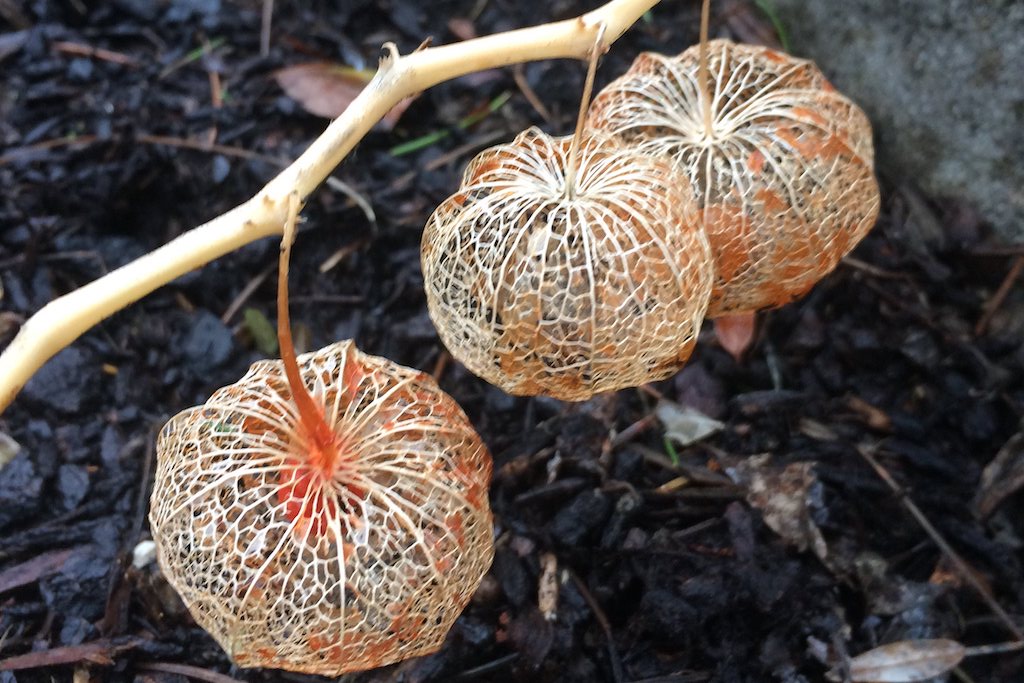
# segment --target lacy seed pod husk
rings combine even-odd
[[[422,244],[422,264],[429,312],[446,347],[469,370],[513,395],[547,395],[564,400],[585,400],[596,393],[634,386],[666,377],[681,368],[692,351],[710,293],[712,273],[708,243],[682,188],[685,182],[670,164],[632,151],[605,135],[582,136],[572,193],[567,190],[571,137],[553,138],[534,128],[521,133],[513,142],[483,151],[467,167],[460,190],[439,206],[425,227]]]
[[[716,40],[707,45],[712,134],[706,131],[698,75],[700,46],[691,47],[675,58],[647,52],[638,57],[628,72],[601,91],[592,103],[588,123],[651,155],[672,159],[688,180],[699,206],[717,266],[708,318],[780,306],[803,294],[838,264],[875,223],[880,206],[878,186],[873,173],[874,156],[870,124],[862,110],[832,87],[814,64],[766,48]]]
[[[297,358],[302,378],[336,438],[336,459],[312,449],[292,399],[281,361],[258,361],[239,382],[216,391],[205,405],[185,410],[167,423],[158,439],[156,481],[149,514],[160,566],[195,618],[241,666],[272,667],[331,676],[376,667],[436,651],[492,561],[492,525],[487,496],[492,465],[488,452],[461,409],[427,375],[360,352],[348,340]]]

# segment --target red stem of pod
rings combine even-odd
[[[337,449],[334,432],[326,423],[321,407],[314,401],[302,379],[297,362],[290,323],[288,277],[291,247],[294,241],[300,201],[294,192],[289,199],[289,214],[285,225],[280,249],[277,306],[278,318],[278,337],[281,355],[290,391],[300,416],[301,423],[314,447],[312,451],[317,454],[318,466],[327,467],[337,460]]]

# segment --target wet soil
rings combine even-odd
[[[325,186],[310,201],[292,266],[293,319],[301,345],[309,349],[352,337],[363,350],[440,375],[441,384],[463,406],[494,454],[493,504],[498,548],[493,568],[438,655],[351,677],[359,681],[820,681],[835,663],[887,641],[945,637],[973,645],[1010,640],[1008,630],[866,461],[872,455],[969,565],[971,573],[1020,626],[1024,621],[1024,500],[1020,433],[1024,404],[1024,291],[995,296],[1021,249],[994,245],[971,209],[950,198],[922,197],[907,178],[883,177],[883,212],[876,229],[840,267],[801,301],[761,316],[755,342],[739,362],[720,348],[709,325],[689,366],[673,380],[576,405],[507,396],[447,361],[426,312],[418,256],[420,229],[432,209],[456,187],[461,169],[474,151],[535,124],[560,134],[571,130],[584,69],[571,61],[528,64],[521,73],[550,120],[531,105],[509,69],[476,74],[435,88],[414,101],[392,132],[372,132],[334,175],[373,204],[375,223],[344,194]],[[269,56],[260,57],[260,3],[219,0],[52,2],[0,2],[0,336],[5,344],[25,319],[48,301],[109,271],[246,199],[323,129],[325,121],[306,113],[273,82],[272,71],[286,65],[326,59],[372,69],[384,40],[410,52],[428,35],[438,43],[575,15],[597,3],[453,0],[426,5],[413,0],[277,3]],[[259,318],[274,320],[276,242],[254,243],[172,283],[109,319],[50,361],[0,419],[0,429],[21,447],[0,470],[0,683],[63,680],[154,681],[313,680],[307,676],[235,668],[213,640],[195,625],[153,563],[132,568],[131,551],[149,535],[146,517],[156,431],[171,414],[202,401],[263,356]],[[696,40],[696,3],[667,2],[632,29],[602,62],[598,85],[621,73],[641,49],[676,52]],[[722,421],[721,431],[689,447],[666,447],[664,426],[653,417],[659,395]],[[713,32],[743,40],[774,39],[770,22],[752,3],[736,1],[714,19]],[[1018,681],[1024,678],[1024,655],[1013,653],[965,661],[962,680]],[[545,618],[537,601],[543,556],[554,555],[559,593],[555,618]],[[982,471],[1002,449],[1001,495],[982,487]],[[391,148],[438,130],[448,134],[422,149],[396,156]],[[506,94],[508,102],[468,128],[457,123]]]

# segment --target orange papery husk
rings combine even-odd
[[[660,380],[680,370],[692,351],[710,295],[712,269],[708,244],[683,179],[671,164],[631,150],[606,135],[582,135],[573,192],[566,193],[571,137],[553,138],[534,128],[521,133],[513,142],[483,151],[468,165],[459,191],[440,205],[424,229],[421,254],[428,309],[441,338],[453,356],[474,373],[513,395],[545,395],[565,400],[585,400],[596,394]]]
[[[839,262],[875,224],[880,205],[870,124],[862,110],[835,89],[814,64],[766,48],[716,40],[708,44],[712,135],[707,135],[698,76],[699,46],[693,46],[674,58],[654,53],[641,53],[627,73],[611,83],[594,98],[587,124],[617,136],[643,153],[675,162],[698,205],[716,263],[716,279],[707,315],[712,318],[780,306],[804,294]]]
[[[347,340],[298,358],[302,379],[335,436],[336,453],[328,458],[311,446],[291,397],[281,361],[258,361],[240,381],[217,391],[205,405],[183,411],[168,422],[158,438],[156,479],[149,518],[161,568],[194,617],[241,667],[272,667],[330,676],[376,667],[436,651],[492,562],[492,523],[487,494],[492,467],[490,455],[459,406],[427,375],[360,352]]]

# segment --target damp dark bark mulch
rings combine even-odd
[[[687,448],[667,448],[651,391],[625,391],[580,405],[509,397],[441,358],[442,348],[426,313],[418,257],[419,231],[433,207],[456,187],[461,168],[476,149],[536,124],[559,134],[571,130],[584,70],[577,62],[527,64],[521,75],[546,106],[549,122],[529,103],[508,69],[470,76],[432,90],[415,101],[392,132],[372,132],[334,175],[367,198],[377,212],[375,225],[345,195],[325,186],[312,198],[295,252],[293,320],[305,349],[353,337],[363,350],[441,375],[441,383],[464,407],[495,455],[493,502],[498,547],[493,568],[439,654],[353,678],[368,681],[819,681],[835,659],[893,640],[948,637],[971,645],[1003,641],[1010,635],[860,455],[866,450],[882,463],[1019,625],[1024,611],[1024,497],[1014,494],[1013,461],[1024,404],[1024,294],[992,300],[1016,256],[990,247],[988,233],[967,206],[918,195],[909,178],[883,177],[883,213],[876,229],[843,265],[800,302],[761,316],[756,342],[739,363],[720,348],[709,326],[689,367],[653,391],[723,422],[721,432]],[[427,36],[447,43],[470,28],[481,34],[574,15],[589,8],[560,0],[278,2],[269,57],[259,55],[260,3],[198,0],[88,2],[4,2],[0,4],[0,273],[3,288],[0,334],[6,344],[23,320],[50,300],[119,266],[249,197],[325,126],[282,93],[270,75],[281,66],[323,59],[372,68],[385,39],[410,52]],[[238,669],[192,620],[153,564],[132,568],[132,550],[147,537],[154,434],[165,419],[242,375],[261,356],[258,318],[274,319],[276,242],[264,239],[186,276],[105,321],[55,358],[32,380],[0,422],[21,451],[0,469],[0,669],[0,682],[69,680],[73,672],[113,681],[180,681],[187,675],[255,681],[311,677]],[[667,2],[629,32],[603,61],[598,85],[621,73],[639,50],[678,51],[695,40],[697,8],[693,2]],[[769,22],[753,5],[735,1],[715,19],[714,32],[746,40],[771,35]],[[965,662],[964,671],[978,681],[1020,681],[1024,656],[1008,654]],[[1006,498],[979,514],[981,471],[1007,443]],[[542,616],[536,595],[542,560],[552,554],[560,596],[554,620]],[[456,123],[508,92],[508,103],[467,129]],[[390,149],[438,130],[448,135],[399,157]],[[319,266],[344,249],[326,273]]]

